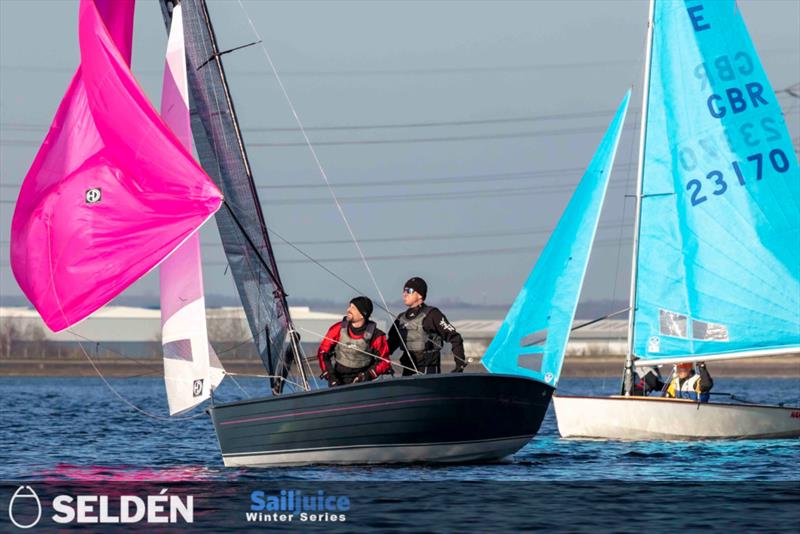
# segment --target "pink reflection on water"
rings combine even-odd
[[[50,468],[30,473],[35,478],[47,481],[62,481],[66,480],[79,481],[162,481],[178,482],[212,480],[234,480],[238,477],[235,470],[225,470],[209,468],[204,466],[176,466],[160,468],[145,468],[134,466],[80,466],[62,463]]]

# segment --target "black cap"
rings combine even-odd
[[[413,290],[421,295],[424,300],[427,295],[427,284],[423,278],[417,277],[412,277],[404,284],[404,288],[409,288]]]
[[[359,296],[354,298],[350,302],[350,304],[353,304],[363,316],[365,320],[368,320],[373,310],[373,303],[368,297],[364,296]]]

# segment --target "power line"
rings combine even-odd
[[[489,74],[505,72],[520,72],[541,70],[545,71],[594,68],[603,68],[611,66],[627,66],[636,64],[641,60],[637,58],[626,59],[590,60],[586,61],[528,64],[504,65],[484,65],[455,67],[451,66],[420,68],[370,69],[330,69],[318,70],[310,69],[281,71],[281,76],[315,77],[346,76],[383,76],[406,75],[445,75],[461,73],[485,73]],[[23,72],[50,73],[71,73],[75,71],[75,67],[69,67],[38,65],[0,65],[0,70]],[[273,73],[265,70],[230,70],[229,75],[238,76],[274,77]],[[787,54],[796,54],[796,48],[777,48],[761,51],[760,57]],[[137,69],[136,74],[140,76],[162,76],[164,71],[156,69]]]
[[[544,246],[513,247],[482,249],[478,249],[442,252],[437,251],[406,254],[366,256],[367,261],[384,261],[406,259],[424,259],[448,257],[476,256],[506,254],[529,253],[541,250]],[[316,263],[345,263],[362,261],[360,257],[332,257],[330,258],[314,258]],[[596,240],[593,246],[619,246],[630,242],[630,240],[620,240],[616,239]],[[311,259],[298,259],[278,260],[282,264],[311,263]],[[203,264],[210,265],[227,265],[226,261],[210,261]]]
[[[333,184],[335,188],[356,187],[387,187],[428,186],[437,184],[456,183],[469,183],[526,180],[545,178],[560,177],[565,175],[576,176],[585,172],[585,167],[569,167],[543,170],[539,171],[521,171],[498,173],[475,174],[417,178],[395,178],[390,181],[384,180],[356,180],[340,181]],[[326,185],[315,182],[294,182],[289,183],[262,185],[256,186],[260,190],[283,189],[305,189],[326,188]],[[631,163],[619,163],[614,166],[615,173],[632,167]],[[21,184],[0,183],[0,187],[12,187],[19,188]]]
[[[494,117],[482,119],[458,119],[431,121],[395,122],[364,124],[323,125],[305,127],[305,131],[342,131],[385,129],[399,129],[456,126],[465,126],[495,124],[503,124],[552,120],[565,120],[583,118],[593,118],[610,116],[615,112],[614,108],[573,112],[567,112],[533,115],[523,115],[507,117]],[[50,127],[47,123],[0,122],[0,130],[9,130],[38,132]],[[251,127],[242,129],[243,132],[299,132],[299,127]],[[777,96],[800,97],[800,82],[774,92]],[[639,113],[639,108],[632,108],[628,111],[632,114]]]
[[[458,239],[472,239],[496,237],[515,237],[528,235],[543,234],[552,232],[553,226],[536,228],[504,231],[492,232],[459,233],[443,234],[436,234],[421,236],[400,236],[382,237],[360,238],[359,242],[375,242],[379,243],[388,242],[417,242]],[[315,240],[311,241],[291,241],[296,245],[328,245],[349,243],[349,240]],[[622,221],[609,221],[608,223],[600,224],[599,228],[604,229],[628,226]],[[282,246],[286,243],[278,243]]]
[[[508,133],[482,134],[455,136],[418,137],[386,139],[340,140],[330,141],[314,141],[315,146],[375,145],[392,144],[427,143],[466,141],[497,139],[523,138],[547,136],[585,134],[605,131],[605,126],[553,129],[545,130]],[[307,147],[306,141],[271,142],[247,141],[247,147],[277,148]],[[9,139],[0,139],[0,145],[15,146],[41,145],[41,141],[35,140]],[[639,125],[624,128],[636,131]]]
[[[387,243],[394,242],[420,242],[446,240],[492,238],[515,237],[549,233],[553,231],[553,226],[540,226],[542,227],[515,229],[500,231],[458,233],[400,236],[376,236],[358,239],[362,242]],[[283,238],[287,242],[278,242],[273,246],[301,246],[334,245],[351,243],[350,239],[328,239],[287,241]],[[601,223],[598,228],[603,229],[623,228],[630,225],[630,221],[616,220]],[[200,242],[204,246],[215,246],[220,245],[220,240]],[[11,243],[7,240],[0,240],[0,244],[7,245]],[[273,228],[269,231],[274,233]]]
[[[547,136],[585,134],[605,131],[606,126],[596,126],[594,127],[567,128],[508,133],[482,134],[453,136],[415,137],[384,139],[341,140],[331,141],[315,141],[313,145],[318,146],[374,145],[426,143],[466,141],[497,139],[525,138]],[[250,141],[248,147],[277,148],[306,147],[305,142],[254,142]],[[637,130],[639,125],[627,127],[623,129]]]
[[[470,191],[444,192],[432,192],[420,194],[391,194],[348,196],[338,197],[340,202],[349,203],[419,202],[479,198],[489,198],[524,195],[545,195],[561,193],[571,191],[576,187],[577,183],[569,183],[564,185],[550,186],[536,186],[507,188],[485,189]],[[290,198],[268,199],[262,201],[262,205],[279,206],[302,205],[314,205],[327,204],[332,201],[327,197],[313,197],[311,198]],[[7,204],[15,204],[15,200],[1,198],[0,203]],[[617,189],[624,186],[624,184],[611,184],[608,189]]]
[[[447,192],[416,194],[396,194],[349,196],[339,197],[339,201],[345,203],[374,203],[397,202],[416,202],[480,198],[488,198],[525,195],[546,195],[566,192],[575,189],[577,182],[564,185],[552,186],[539,186],[508,188],[488,189],[460,192]],[[266,199],[261,204],[276,206],[301,205],[316,205],[329,203],[331,199],[324,197],[288,199]],[[611,184],[608,189],[618,189],[626,184]]]
[[[568,112],[538,115],[487,118],[483,119],[472,119],[383,123],[338,125],[329,125],[311,126],[304,129],[307,131],[371,130],[374,129],[398,129],[452,126],[464,126],[514,123],[551,120],[565,120],[581,118],[590,118],[611,116],[615,110],[609,109],[579,112]],[[39,123],[24,123],[9,122],[0,124],[0,130],[38,131],[49,126],[49,124]],[[245,132],[299,132],[299,127],[252,127],[241,129]],[[631,112],[639,112],[632,109]]]

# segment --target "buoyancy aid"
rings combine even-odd
[[[667,397],[688,399],[707,403],[710,397],[709,393],[700,393],[700,380],[701,378],[699,374],[695,374],[685,379],[682,383],[677,376],[673,378],[668,387],[667,392]]]
[[[373,338],[377,327],[376,323],[371,321],[367,322],[363,337],[359,338],[351,337],[349,331],[349,323],[346,318],[341,322],[340,336],[334,350],[334,355],[336,363],[350,368],[359,369],[367,367],[375,361],[371,347]]]
[[[398,318],[401,334],[407,350],[418,360],[423,356],[439,353],[443,345],[443,338],[436,332],[426,332],[423,327],[423,323],[431,308],[424,305],[419,313],[412,318],[408,318],[405,313],[401,314]]]

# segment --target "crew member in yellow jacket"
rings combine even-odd
[[[692,363],[681,363],[676,365],[676,369],[672,379],[665,392],[665,396],[671,398],[680,398],[693,400],[701,402],[708,402],[710,395],[710,391],[713,386],[713,381],[704,363],[701,362],[697,364],[697,373]]]

